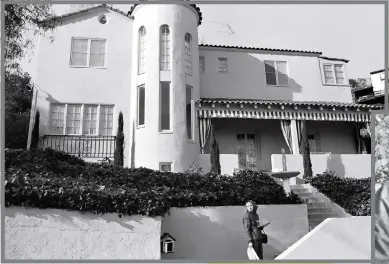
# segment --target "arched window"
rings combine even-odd
[[[170,70],[170,33],[169,26],[165,25],[164,24],[161,28],[160,35],[161,33],[160,40],[160,66],[161,70]]]
[[[191,75],[192,75],[192,59],[191,48],[192,38],[190,34],[188,32],[185,36],[185,60],[186,74]]]
[[[144,26],[142,26],[139,30],[139,43],[138,62],[138,74],[142,74],[145,73],[146,59],[145,61],[146,42],[146,30]]]

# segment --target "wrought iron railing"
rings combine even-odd
[[[362,96],[358,98],[358,102],[361,101],[374,98],[375,97],[380,96],[385,94],[385,91],[383,90],[379,90],[381,91],[375,91],[372,93],[368,94],[364,96]]]
[[[39,142],[40,148],[51,148],[59,151],[63,151],[71,155],[75,155],[79,157],[96,158],[113,158],[116,146],[116,136],[79,136],[57,135],[46,135],[41,138]]]

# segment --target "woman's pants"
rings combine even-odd
[[[263,260],[263,249],[261,241],[253,241],[253,248],[259,258],[259,259]]]

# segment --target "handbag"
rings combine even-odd
[[[262,234],[262,242],[261,240],[262,244],[267,244],[268,242],[268,237],[266,233],[262,230],[261,232]]]

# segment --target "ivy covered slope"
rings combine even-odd
[[[318,175],[311,179],[310,184],[316,188],[324,194],[334,202],[343,208],[350,214],[354,216],[371,216],[371,178],[359,179],[347,178],[343,178],[337,177],[334,173],[328,172],[323,174]]]
[[[162,216],[172,207],[209,206],[243,205],[249,199],[255,200],[259,204],[298,204],[303,202],[295,195],[287,197],[282,187],[267,175],[255,172],[245,171],[234,177],[207,174],[209,175],[173,173],[165,173],[144,168],[132,169],[115,166],[87,163],[82,160],[64,153],[48,149],[46,150],[6,150],[5,157],[5,174],[6,178],[5,191],[6,206],[17,206],[66,209],[88,212],[99,214],[114,212],[127,215],[139,214],[153,216]]]

